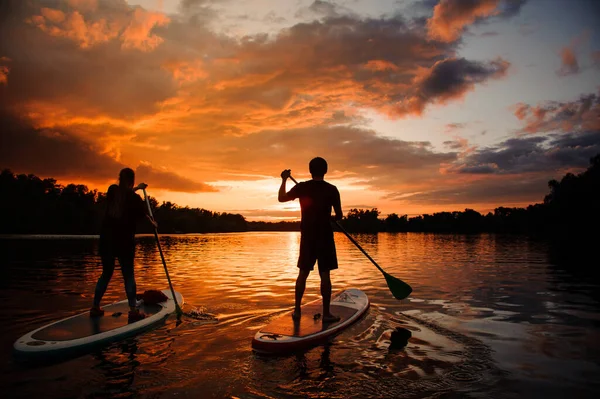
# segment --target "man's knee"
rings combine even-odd
[[[299,272],[298,276],[298,280],[303,280],[305,281],[308,277],[311,271],[310,270],[300,269]]]
[[[319,271],[320,277],[322,282],[330,282],[330,271],[328,270],[321,270]]]

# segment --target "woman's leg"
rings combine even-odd
[[[133,253],[129,253],[127,250],[127,253],[119,256],[119,261],[124,281],[125,290],[130,308],[135,310],[136,302],[136,288],[137,290],[134,274],[134,258]]]
[[[115,265],[115,256],[111,253],[101,253],[101,258],[103,269],[102,273],[96,285],[93,303],[93,308],[99,309],[102,298],[106,291],[113,274]]]

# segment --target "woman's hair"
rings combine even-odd
[[[135,172],[130,168],[123,168],[119,174],[119,183],[118,187],[109,188],[109,192],[107,194],[107,214],[113,218],[121,218],[123,215],[128,197],[128,190],[134,185],[135,179]]]
[[[125,168],[120,171],[119,176],[119,186],[123,187],[132,186],[134,185],[135,179],[135,175],[134,171],[130,168]]]

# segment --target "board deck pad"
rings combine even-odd
[[[128,303],[116,303],[104,307],[105,312],[104,316],[98,317],[90,317],[88,313],[84,313],[76,317],[67,319],[63,321],[49,326],[39,331],[32,335],[32,339],[47,341],[67,341],[91,336],[122,327],[129,324],[135,324],[128,322],[128,317],[129,307]],[[148,316],[159,312],[163,307],[159,305],[143,305],[138,308]],[[123,313],[119,316],[112,316],[116,313]]]
[[[332,328],[348,319],[359,310],[355,309],[331,304],[330,309],[331,313],[342,318],[340,321],[332,323],[323,323],[322,318],[322,301],[303,306],[300,320],[296,322],[292,319],[291,312],[287,314],[287,317],[281,317],[276,319],[268,325],[263,328],[262,332],[266,334],[277,334],[298,337],[303,337]],[[321,318],[314,320],[314,315],[321,312]]]
[[[291,311],[282,314],[274,319],[268,324],[255,333],[252,343],[252,348],[259,353],[283,354],[298,350],[302,350],[325,341],[347,328],[362,317],[369,307],[369,301],[367,295],[357,288],[348,288],[332,298],[330,306],[331,313],[342,318],[336,322],[323,322],[322,313],[322,298],[306,304],[301,307],[301,316],[299,320],[293,320]],[[315,319],[315,314],[322,314]]]

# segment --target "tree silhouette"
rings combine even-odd
[[[543,202],[531,205],[526,208],[499,207],[484,216],[471,208],[460,212],[441,212],[410,217],[393,213],[380,220],[379,209],[351,209],[341,221],[344,228],[352,232],[373,233],[382,232],[458,232],[462,233],[495,232],[547,234],[571,240],[589,239],[600,235],[600,154],[591,158],[589,168],[578,175],[568,173],[560,181],[552,180],[548,183],[549,193],[543,198]],[[41,179],[34,175],[14,174],[9,170],[3,170],[0,175],[0,233],[29,234],[33,233],[76,234],[98,234],[106,206],[106,194],[95,190],[90,191],[85,185],[70,184],[64,187],[51,178]],[[159,204],[155,198],[149,197],[150,202],[162,233],[192,233],[258,231],[274,230],[281,231],[299,231],[300,225],[299,221],[265,222],[249,222],[240,214],[221,213],[199,208],[181,207],[169,201]],[[151,233],[151,227],[147,224],[140,224],[138,232]]]

